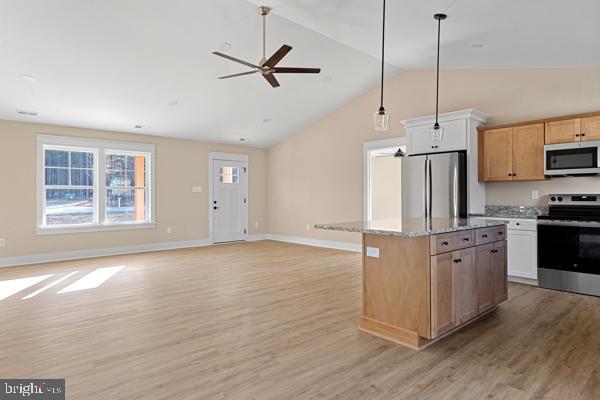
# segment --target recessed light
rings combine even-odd
[[[239,140],[240,142],[244,142],[248,140],[245,138],[240,138]]]
[[[471,48],[472,47],[473,48],[482,48],[483,46],[483,44],[477,43],[476,44],[472,44]]]
[[[24,81],[32,83],[35,83],[36,81],[35,77],[29,74],[21,74],[19,77]]]
[[[33,111],[21,110],[17,110],[17,112],[19,115],[30,116],[34,116],[32,117],[38,116],[38,112]]]
[[[134,125],[134,128],[137,129],[148,129],[151,127],[147,125]]]
[[[271,119],[270,118],[266,118],[262,120],[263,123],[267,123],[271,122]]]
[[[168,106],[173,107],[177,106],[179,104],[178,101],[172,100],[174,101],[169,101],[168,104]]]
[[[219,49],[222,51],[227,51],[231,49],[232,47],[231,43],[227,42],[223,42],[219,45]]]

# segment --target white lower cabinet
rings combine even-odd
[[[495,218],[482,218],[485,219],[502,220],[509,221],[507,228],[507,265],[509,281],[511,277],[520,278],[524,278],[528,280],[537,280],[537,221],[533,219]]]

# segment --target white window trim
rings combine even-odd
[[[53,135],[37,134],[36,139],[36,230],[38,235],[61,234],[121,230],[154,228],[156,224],[155,213],[155,172],[156,152],[155,145],[114,141],[57,136]],[[44,185],[45,181],[44,146],[53,146],[74,147],[89,149],[94,152],[94,164],[95,172],[94,177],[97,183],[94,187],[95,193],[96,221],[92,224],[88,224],[64,226],[43,226],[45,204]],[[147,153],[150,160],[148,168],[150,175],[147,191],[150,195],[148,201],[149,222],[102,223],[101,221],[105,216],[105,203],[99,199],[105,199],[105,168],[101,167],[100,160],[104,160],[106,150],[113,151]]]

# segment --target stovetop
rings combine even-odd
[[[540,220],[578,221],[591,222],[600,222],[600,194],[551,194],[548,201],[549,209],[548,215],[538,216]]]

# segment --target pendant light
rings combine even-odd
[[[384,69],[385,63],[384,59],[385,41],[385,16],[386,2],[387,1],[383,0],[383,12],[382,35],[382,45],[381,68],[381,85],[380,104],[380,108],[375,112],[374,116],[375,130],[378,131],[387,131],[388,127],[389,119],[389,115],[386,111],[383,105],[384,78]]]
[[[440,143],[443,137],[443,127],[440,127],[438,120],[439,98],[439,82],[440,60],[440,41],[441,21],[447,18],[447,14],[435,14],[434,19],[438,21],[437,46],[437,54],[436,77],[436,95],[435,118],[435,123],[433,127],[430,131],[431,136],[434,146],[439,146]]]

